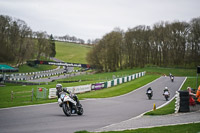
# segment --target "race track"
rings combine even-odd
[[[58,107],[57,103],[33,106],[15,108],[5,109],[0,109],[0,133],[34,133],[38,132],[43,133],[54,133],[59,132],[72,133],[76,131],[85,130],[92,131],[99,128],[112,124],[120,122],[137,116],[153,108],[153,104],[155,103],[157,107],[165,103],[166,102],[162,94],[165,86],[169,88],[171,94],[170,99],[174,96],[176,91],[179,89],[185,78],[183,77],[175,77],[175,81],[172,83],[168,77],[160,77],[160,78],[151,83],[132,92],[121,96],[110,98],[85,100],[81,101],[84,109],[84,115],[82,116],[73,115],[70,117],[66,117],[62,111],[62,108]],[[153,96],[152,100],[148,100],[146,94],[146,89],[151,86],[153,90]]]

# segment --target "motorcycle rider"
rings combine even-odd
[[[172,75],[170,72],[169,74],[170,80]]]
[[[169,95],[170,97],[170,91],[169,93],[168,87],[165,87],[163,94],[164,95]]]
[[[71,93],[71,92],[66,89],[68,88],[64,88],[63,89],[62,84],[57,84],[56,87],[56,91],[57,89],[56,94],[58,97],[59,99],[60,97],[60,92],[63,92],[61,91],[68,93],[70,97],[76,101],[77,103],[77,108],[80,104],[80,103],[76,95]]]
[[[153,92],[151,88],[152,87],[149,87],[146,92],[146,94],[151,93]]]
[[[149,87],[146,92],[146,96],[147,95],[150,100],[153,95],[153,89],[152,91],[151,87]]]

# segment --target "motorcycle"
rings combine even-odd
[[[83,108],[81,104],[79,102],[79,105],[77,105],[77,102],[72,98],[74,94],[67,95],[67,93],[65,92],[60,92],[60,98],[58,99],[58,103],[61,108],[62,106],[63,111],[66,116],[71,116],[71,114],[75,114],[82,115],[83,113]]]
[[[152,90],[148,90],[146,94],[149,100],[151,99],[153,95],[153,91]]]
[[[163,94],[163,95],[165,98],[167,102],[168,100],[170,96],[170,95],[169,91],[165,91]]]

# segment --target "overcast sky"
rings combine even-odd
[[[119,27],[125,31],[129,28],[132,28],[139,25],[147,25],[151,26],[156,23],[162,21],[172,21],[176,20],[189,22],[193,18],[200,16],[200,0],[0,0],[0,15],[6,15],[23,20],[30,26],[33,31],[47,31],[48,34],[63,36],[67,34],[71,36],[75,36],[84,40],[91,39],[100,38],[107,33],[111,31],[116,27]]]

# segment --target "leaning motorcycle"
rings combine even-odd
[[[77,102],[72,98],[74,94],[67,95],[67,93],[65,92],[61,92],[60,94],[60,98],[58,99],[58,103],[61,108],[62,106],[63,111],[66,116],[71,116],[71,114],[75,114],[82,115],[83,113],[83,108],[81,104],[77,105]]]
[[[153,95],[153,91],[152,90],[148,90],[146,94],[149,100],[151,99]]]

